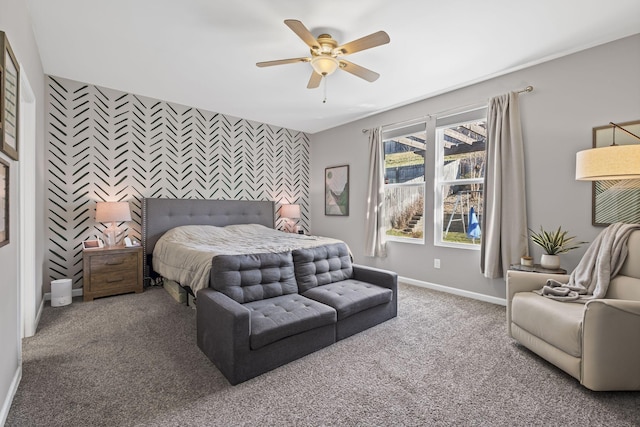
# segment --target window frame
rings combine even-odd
[[[434,149],[435,153],[434,178],[433,185],[434,199],[434,228],[433,245],[439,247],[445,247],[478,251],[482,248],[480,244],[450,242],[443,240],[444,234],[444,199],[443,188],[448,185],[460,185],[483,184],[482,195],[484,199],[484,176],[481,178],[471,178],[448,180],[444,179],[444,139],[442,135],[446,129],[482,120],[487,121],[487,106],[482,107],[437,118],[434,133]]]
[[[392,228],[387,228],[388,213],[385,209],[384,216],[385,223],[384,230],[384,240],[387,242],[398,242],[421,245],[426,243],[427,220],[426,213],[426,188],[427,163],[426,151],[428,148],[428,128],[426,119],[423,118],[414,122],[408,123],[398,126],[383,128],[381,133],[383,166],[386,162],[385,147],[385,142],[393,138],[410,135],[420,132],[424,132],[425,142],[424,173],[422,182],[413,182],[384,184],[384,194],[386,200],[387,188],[395,188],[422,187],[422,192],[423,206],[422,210],[423,224],[423,232],[421,238],[390,235],[386,233]],[[386,166],[383,168],[386,176]]]

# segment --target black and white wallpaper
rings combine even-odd
[[[287,129],[55,77],[48,77],[46,154],[47,174],[47,268],[49,280],[72,278],[75,289],[82,286],[82,240],[100,237],[105,226],[95,222],[95,206],[97,201],[130,201],[132,221],[118,225],[123,234],[139,240],[141,233],[141,200],[146,197],[252,200],[274,200],[277,210],[282,203],[296,203],[301,205],[300,227],[309,230],[309,184],[310,178],[309,137],[304,133]]]

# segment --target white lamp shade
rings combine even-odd
[[[97,202],[96,209],[96,221],[102,223],[131,221],[131,214],[129,204],[128,202]]]
[[[619,145],[590,149],[581,151],[576,154],[576,180],[584,180],[589,181],[606,180],[636,179],[640,178],[640,145],[637,144],[633,145]]]
[[[315,72],[323,76],[331,75],[339,66],[339,61],[335,58],[331,56],[325,55],[314,56],[311,62],[312,67],[315,71]]]
[[[300,206],[296,204],[283,204],[280,209],[280,213],[281,217],[285,218],[296,219],[300,218]]]

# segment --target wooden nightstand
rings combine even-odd
[[[143,247],[125,247],[120,246],[112,248],[88,249],[83,251],[83,301],[91,301],[95,298],[131,292],[143,293]]]

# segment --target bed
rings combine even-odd
[[[290,234],[274,230],[274,203],[270,201],[243,201],[188,199],[144,198],[142,210],[143,218],[142,239],[146,263],[146,276],[156,279],[160,277],[177,283],[193,296],[201,289],[209,286],[211,279],[209,275],[212,259],[220,255],[255,255],[281,253],[297,249],[308,248],[344,242],[339,240],[323,237]]]

